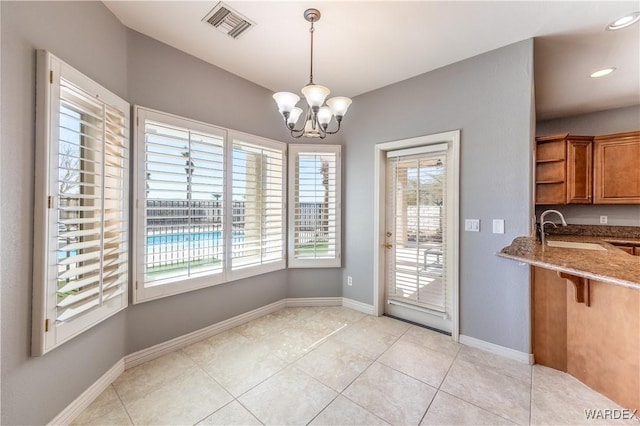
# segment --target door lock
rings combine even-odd
[[[386,236],[389,237],[393,236],[392,235],[392,233],[390,232],[386,232]]]

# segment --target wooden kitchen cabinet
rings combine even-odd
[[[590,204],[592,200],[592,147],[593,137],[572,135],[564,133],[536,138],[536,204],[541,205],[570,204]]]
[[[640,204],[640,131],[594,137],[594,204]]]
[[[532,341],[535,363],[567,372],[592,388],[628,409],[640,409],[640,290],[619,286],[609,283],[566,275],[569,279],[560,277],[556,271],[532,266]],[[577,301],[577,287],[573,281],[581,284],[582,303]]]

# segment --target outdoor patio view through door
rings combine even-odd
[[[448,279],[450,265],[447,247],[447,217],[449,209],[448,203],[447,176],[448,143],[438,144],[387,152],[386,177],[386,278],[386,313],[423,324],[447,332],[452,332],[451,312],[452,308],[452,280]]]

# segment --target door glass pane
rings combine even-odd
[[[443,243],[446,239],[445,197],[446,153],[436,153],[405,157],[396,157],[389,160],[390,203],[393,246],[388,253],[388,294],[389,298],[417,305],[440,312],[446,312],[446,288],[445,247]]]

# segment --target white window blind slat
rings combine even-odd
[[[283,178],[284,150],[271,149],[234,138],[233,142],[232,198],[237,214],[232,215],[232,230],[238,241],[232,242],[232,270],[240,269],[272,262],[284,260],[284,185]]]
[[[290,211],[289,226],[290,234],[289,267],[328,267],[341,265],[340,246],[341,232],[340,215],[340,175],[341,163],[339,146],[321,145],[291,145],[290,150],[290,169],[294,172],[290,177]]]

